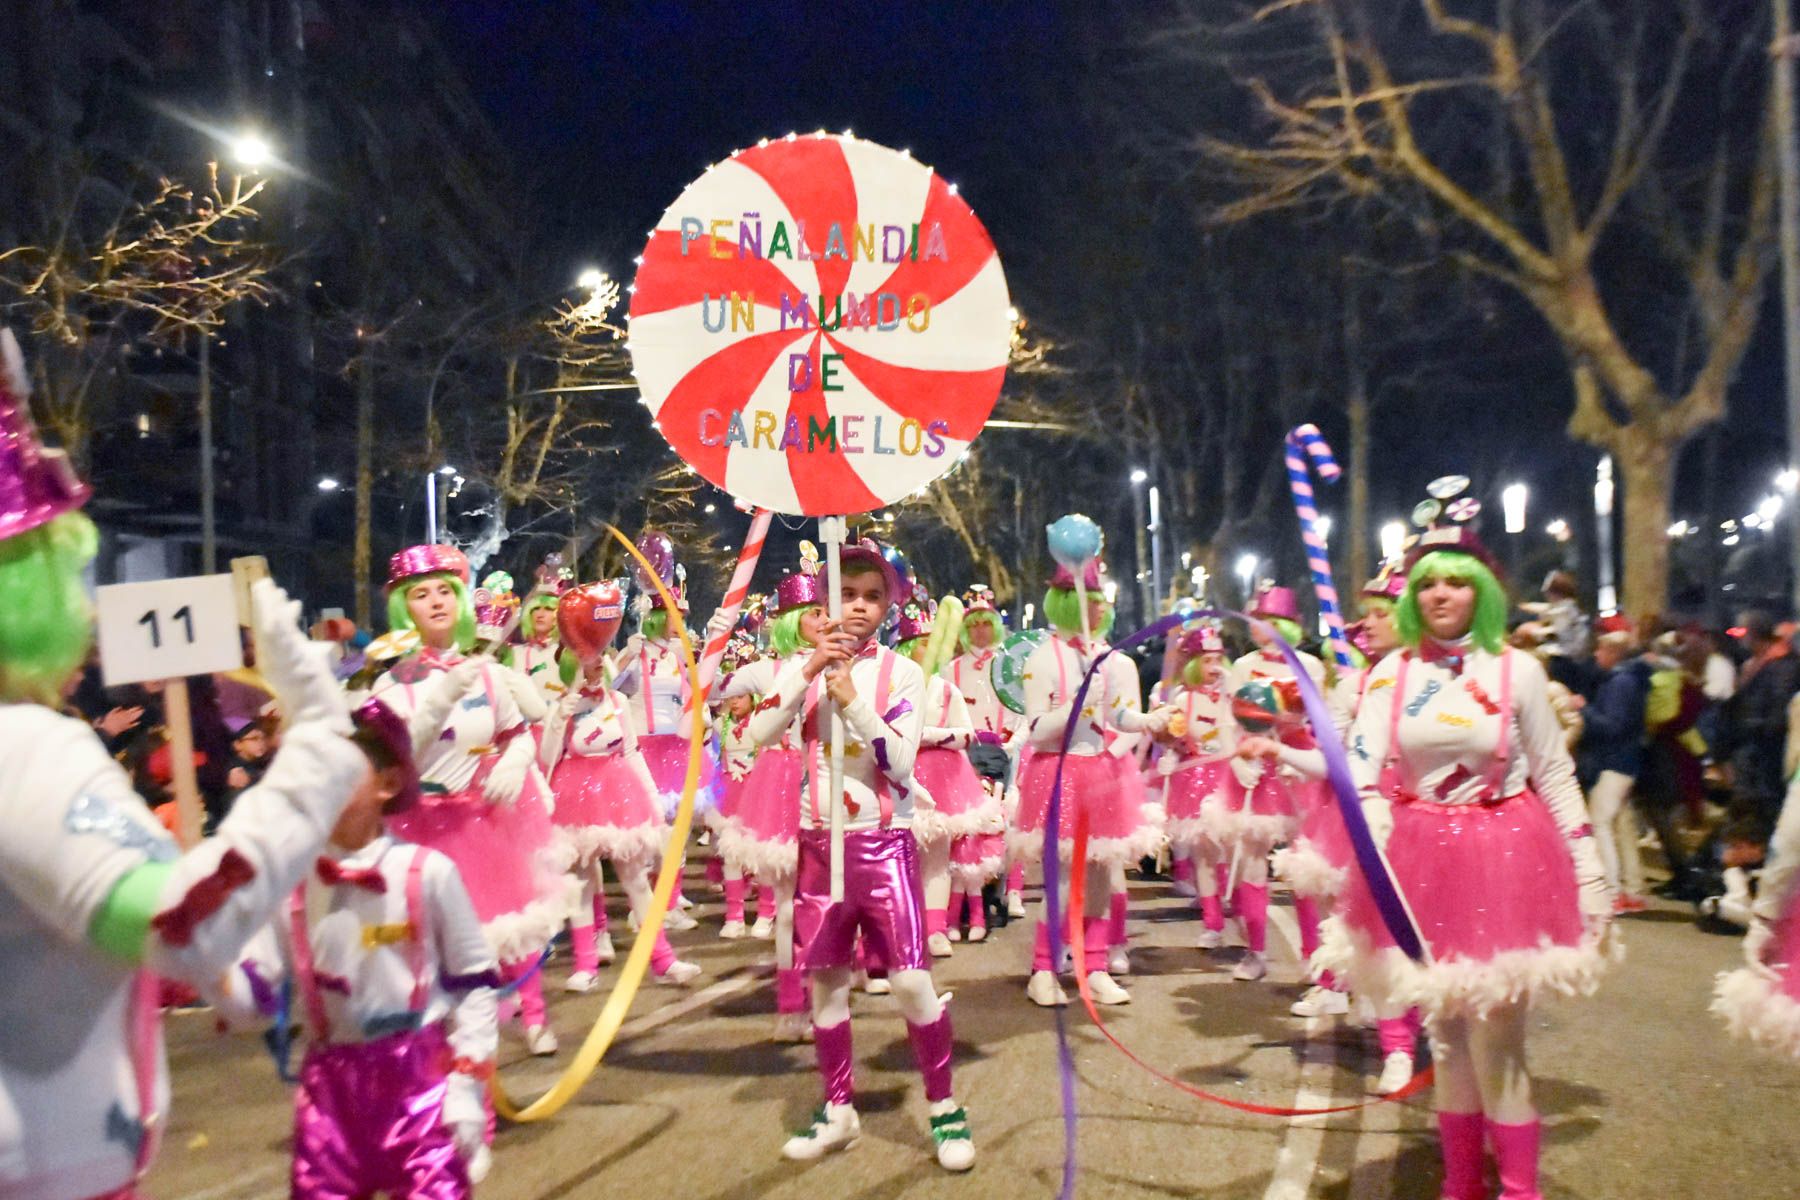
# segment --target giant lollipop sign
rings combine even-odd
[[[628,345],[640,391],[665,439],[701,476],[747,504],[790,514],[824,516],[862,513],[906,498],[952,468],[986,423],[998,396],[1011,346],[1012,316],[1004,275],[992,240],[955,188],[907,154],[849,136],[792,135],[737,152],[709,169],[683,192],[650,235],[632,291]]]

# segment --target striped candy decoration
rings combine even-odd
[[[1315,591],[1336,662],[1347,669],[1352,664],[1325,541],[1318,531],[1319,518],[1307,461],[1308,457],[1324,481],[1333,483],[1342,475],[1329,447],[1316,425],[1303,424],[1290,431],[1284,442],[1285,462]]]
[[[697,673],[699,686],[688,698],[684,713],[684,728],[691,727],[686,724],[709,691],[730,639],[764,545],[773,514],[771,510],[759,508],[754,511],[737,564],[722,601],[721,610],[730,613],[730,622],[721,622],[722,627],[706,645]]]

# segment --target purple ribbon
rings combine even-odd
[[[1295,649],[1271,629],[1270,633],[1295,675],[1301,700],[1326,764],[1327,778],[1344,821],[1362,878],[1395,945],[1416,962],[1424,959],[1423,943],[1369,828],[1350,774],[1347,756],[1324,698]],[[1044,887],[1052,964],[1061,960],[1063,917],[1059,887],[1061,870],[1059,849],[1063,768],[1076,725],[1071,720],[1063,731],[1059,758],[1045,815]],[[1054,1009],[1064,1129],[1065,1162],[1059,1200],[1072,1200],[1077,1170],[1075,1081],[1073,1058],[1063,1007]],[[1099,668],[1108,655],[1168,634],[1195,617],[1252,619],[1233,610],[1205,609],[1167,616],[1111,645],[1089,664],[1071,703],[1071,713],[1079,713]],[[1082,865],[1071,863],[1071,871]]]

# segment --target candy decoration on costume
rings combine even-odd
[[[643,253],[632,292],[627,343],[641,394],[670,446],[705,479],[746,503],[793,515],[826,516],[865,512],[907,497],[954,467],[983,426],[998,396],[1011,349],[1013,321],[1003,270],[987,232],[954,188],[910,156],[860,139],[821,133],[770,141],[738,151],[694,181],[661,218]]]
[[[1335,482],[1342,473],[1317,426],[1305,423],[1292,430],[1285,440],[1285,463],[1317,599],[1326,624],[1335,659],[1340,667],[1350,667],[1352,662],[1329,560],[1326,542],[1319,529],[1319,516],[1307,467],[1308,457],[1325,482]]]
[[[1024,714],[1024,666],[1032,653],[1051,635],[1045,630],[1035,629],[1017,632],[1006,637],[994,661],[991,678],[995,694],[1007,708],[1016,713]]]
[[[1049,552],[1058,565],[1072,572],[1089,564],[1099,556],[1104,544],[1103,532],[1095,522],[1083,513],[1065,514],[1046,528]]]
[[[622,594],[617,584],[611,581],[601,581],[569,589],[559,599],[557,609],[557,626],[562,642],[585,668],[597,662],[611,645],[622,623],[624,610]]]

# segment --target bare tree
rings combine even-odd
[[[1201,130],[1189,144],[1234,180],[1236,196],[1212,210],[1216,221],[1314,213],[1352,201],[1361,218],[1405,227],[1419,247],[1522,296],[1561,344],[1575,396],[1568,432],[1616,456],[1624,486],[1624,608],[1638,614],[1661,609],[1668,576],[1667,525],[1675,456],[1694,433],[1724,415],[1726,394],[1754,333],[1771,255],[1775,184],[1765,89],[1759,85],[1766,34],[1759,7],[1746,0],[1638,0],[1609,4],[1516,0],[1281,0],[1277,3],[1195,4],[1162,37],[1199,61],[1231,72],[1250,101],[1257,135],[1247,138]],[[1678,334],[1700,347],[1686,369],[1664,358]]]

